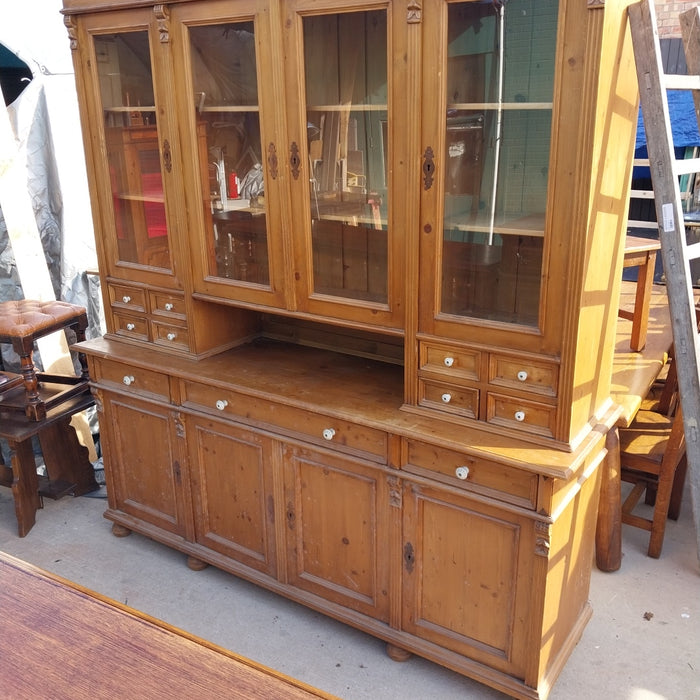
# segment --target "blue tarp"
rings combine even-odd
[[[667,92],[668,103],[673,135],[673,140],[675,148],[682,148],[690,146],[700,146],[700,135],[691,92],[685,91],[672,90]],[[646,135],[644,130],[643,121],[640,108],[635,149],[646,146]]]

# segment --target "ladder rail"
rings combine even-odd
[[[670,83],[675,87],[679,82],[675,76],[668,82],[664,73],[653,0],[643,0],[629,6],[628,11],[640,93],[640,99],[646,135],[661,247],[675,349],[674,359],[676,363],[683,417],[695,525],[698,536],[698,556],[700,552],[700,346],[689,257],[697,255],[697,247],[688,247],[678,176],[687,170],[675,159],[666,89]],[[689,74],[700,74],[700,8],[696,7],[680,15]],[[700,114],[700,94],[694,93],[696,117]],[[689,166],[695,169],[688,172],[700,172],[700,164]]]

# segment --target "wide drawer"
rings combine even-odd
[[[487,396],[487,422],[549,437],[553,436],[555,429],[556,407],[551,405],[540,403],[519,398],[501,395],[490,392]]]
[[[419,379],[419,401],[420,405],[440,410],[469,418],[478,418],[479,392],[476,388],[466,387],[424,379]]]
[[[386,462],[388,438],[385,432],[347,421],[233,391],[224,390],[195,382],[185,381],[184,385],[183,400],[185,406],[241,420],[251,425],[277,429],[287,435],[296,436],[327,447],[360,454],[376,461]]]
[[[459,378],[478,382],[480,375],[481,351],[425,342],[420,343],[420,370],[426,372],[433,372],[443,374],[452,378]]]
[[[480,459],[418,441],[406,440],[406,464],[402,466],[403,470],[438,479],[454,486],[530,508],[536,507],[538,478],[536,474],[524,471],[495,462]]]
[[[169,399],[169,379],[167,375],[155,371],[134,367],[125,363],[99,358],[95,358],[91,374],[92,380],[101,385],[112,385],[122,391],[161,398],[167,400]]]

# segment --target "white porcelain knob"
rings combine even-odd
[[[133,331],[135,328],[135,324],[133,323],[127,323],[126,328],[129,331]]]
[[[324,428],[322,435],[325,440],[329,441],[333,439],[335,435],[335,429],[331,428],[326,428],[325,430]]]
[[[122,380],[124,385],[128,386],[134,383],[136,381],[135,380],[134,376],[130,375],[125,375]]]
[[[517,377],[519,381],[523,382],[527,380],[528,376],[527,372],[523,370],[522,370],[517,373]]]
[[[469,468],[465,466],[460,466],[455,469],[455,474],[458,479],[462,480],[466,480],[469,475]]]
[[[131,297],[126,295],[122,298],[123,303],[127,304],[131,301]]]
[[[519,422],[520,422],[524,421],[525,417],[525,412],[523,411],[516,411],[514,415],[515,420]]]
[[[168,333],[166,337],[168,341],[173,341],[177,337],[175,333],[171,332],[169,333]]]
[[[217,400],[215,404],[215,405],[218,410],[223,411],[228,405],[228,401],[226,400]]]
[[[452,367],[454,363],[454,358],[452,357],[445,357],[444,360],[444,365],[447,367]]]
[[[167,302],[164,307],[166,311],[170,311],[173,310],[174,307],[173,303]]]
[[[451,394],[447,393],[443,393],[441,397],[443,403],[448,403],[450,402],[452,397]]]

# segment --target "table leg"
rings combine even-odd
[[[631,335],[630,346],[633,351],[641,351],[644,347],[646,343],[647,329],[647,321],[649,314],[652,287],[656,258],[656,251],[648,251],[646,257],[646,261],[638,267],[638,276],[635,299],[635,305]]]
[[[7,440],[11,450],[11,459],[13,475],[12,489],[18,525],[18,533],[20,537],[26,536],[36,522],[36,512],[41,506],[40,497],[38,491],[38,479],[31,437],[22,441]]]
[[[621,506],[621,481],[619,435],[618,430],[615,426],[608,433],[606,439],[607,455],[602,465],[601,487],[596,534],[596,564],[601,571],[610,572],[618,570],[621,564],[622,550],[621,541],[622,537],[621,528],[622,521]]]

